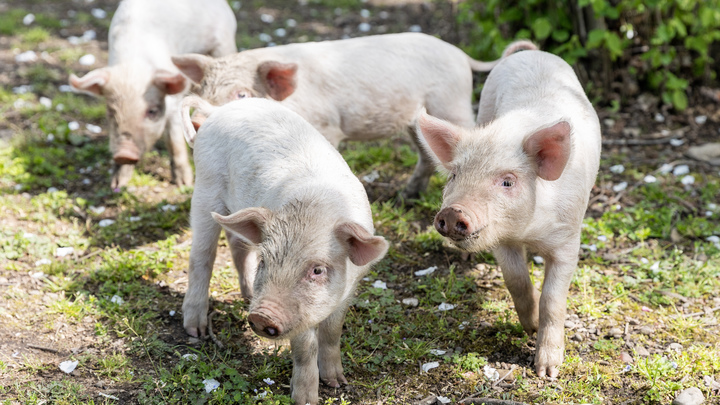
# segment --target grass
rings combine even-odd
[[[580,326],[566,333],[566,358],[558,381],[537,380],[531,361],[536,345],[522,330],[492,254],[482,252],[466,260],[433,229],[432,219],[442,201],[443,175],[434,175],[428,189],[413,206],[402,207],[393,199],[411,173],[417,158],[409,140],[400,138],[343,145],[342,154],[359,178],[377,172],[377,179],[367,184],[377,231],[392,242],[388,256],[363,281],[348,312],[342,342],[343,366],[353,385],[349,390],[320,387],[322,404],[413,403],[431,394],[458,400],[473,395],[536,403],[669,403],[679,390],[697,385],[710,403],[720,399],[703,384],[705,375],[720,380],[720,343],[716,321],[718,312],[706,317],[705,311],[720,306],[720,246],[707,238],[720,234],[720,212],[715,205],[720,189],[718,171],[693,169],[695,184],[687,188],[673,174],[656,174],[659,182],[645,185],[641,179],[657,165],[630,166],[622,175],[608,172],[611,165],[627,162],[627,157],[610,156],[602,162],[598,188],[626,180],[630,186],[617,204],[594,203],[584,222],[579,268],[573,278],[567,308]],[[288,404],[292,362],[287,345],[267,341],[252,334],[246,322],[248,303],[239,298],[237,277],[223,238],[211,283],[214,331],[224,347],[189,338],[183,331],[181,305],[187,282],[186,270],[192,235],[188,223],[192,188],[178,189],[169,185],[167,151],[151,152],[136,172],[128,188],[116,193],[109,189],[110,158],[106,139],[87,132],[84,124],[105,125],[104,101],[56,90],[84,49],[68,47],[51,51],[58,63],[29,65],[12,78],[14,85],[0,88],[0,127],[13,129],[13,139],[0,145],[0,294],[1,341],[10,343],[0,354],[0,403],[116,403],[98,391],[131,403]],[[0,31],[22,49],[35,49],[57,39],[55,18],[36,13],[36,26],[19,26],[26,10],[12,9],[0,16]],[[516,365],[513,379],[496,385],[484,375],[485,366],[500,368]],[[69,358],[80,362],[72,376],[61,373],[57,364]],[[320,7],[360,7],[343,0],[310,1]],[[104,24],[81,10],[70,24]],[[541,285],[543,265],[530,266],[534,284]],[[12,86],[33,84],[31,93],[14,94]],[[27,348],[27,342],[60,350],[54,353]],[[618,339],[606,335],[614,327],[629,331]],[[218,380],[219,388],[207,393],[204,380]],[[72,246],[74,253],[57,258],[56,250]],[[415,271],[437,266],[431,275],[415,276]],[[423,364],[438,361],[439,367],[421,373]],[[50,109],[40,104],[40,96],[53,99]],[[620,360],[622,351],[634,357],[631,364]],[[81,129],[70,131],[68,122],[79,121]],[[372,287],[376,279],[388,284],[386,289]],[[417,307],[402,303],[406,298],[416,298]],[[453,310],[441,311],[440,304],[453,304]],[[108,226],[99,226],[104,218],[116,221]],[[256,34],[245,43],[258,46]],[[652,327],[652,334],[641,333],[641,327]]]

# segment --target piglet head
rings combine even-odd
[[[536,128],[521,136],[511,131],[523,131],[509,122],[497,121],[486,126],[474,129],[465,129],[428,115],[423,111],[418,115],[416,129],[423,145],[439,166],[448,173],[448,179],[444,192],[443,204],[434,221],[436,230],[462,249],[475,252],[491,248],[504,241],[521,239],[534,214],[536,201],[536,189],[538,180],[553,181],[561,177],[571,151],[571,128],[567,121],[560,121],[546,127]]]
[[[70,84],[77,91],[96,96],[103,96],[107,104],[108,129],[110,140],[110,150],[117,170],[113,173],[112,186],[114,188],[126,185],[132,174],[132,168],[140,159],[145,152],[150,149],[163,133],[166,121],[165,108],[165,96],[179,93],[185,90],[186,80],[182,74],[161,70],[149,71],[144,67],[118,65],[111,67],[100,68],[90,72],[81,78],[71,74]]]
[[[351,297],[359,274],[358,268],[363,268],[381,259],[387,250],[387,243],[382,237],[374,236],[359,224],[352,222],[329,224],[309,211],[304,203],[290,204],[275,212],[262,208],[247,208],[227,216],[212,213],[215,220],[245,243],[257,250],[260,258],[253,286],[254,295],[251,301],[248,322],[256,334],[266,337],[290,339],[297,334],[320,323]]]

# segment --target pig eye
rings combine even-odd
[[[456,177],[456,173],[452,172],[451,172],[449,176],[448,181],[453,181]]]
[[[158,107],[150,107],[146,112],[146,114],[147,118],[152,119],[154,119],[153,120],[158,118],[160,114],[160,108]]]
[[[249,95],[246,91],[240,91],[236,93],[236,99],[243,99],[250,96]]]
[[[514,181],[513,181],[509,179],[505,179],[504,181],[503,179],[502,185],[503,187],[508,188],[512,187],[514,185]]]
[[[323,267],[315,267],[313,270],[313,274],[316,275],[322,275],[327,270]]]
[[[258,264],[257,268],[260,269],[265,267],[265,264],[263,259],[260,259],[258,263]]]

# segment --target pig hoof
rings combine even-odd
[[[342,385],[347,385],[348,383],[347,379],[344,377],[345,376],[341,374],[335,378],[323,378],[322,381],[327,385],[334,388],[338,388]]]
[[[191,327],[187,328],[186,327],[186,332],[191,336],[196,338],[199,336],[197,328]]]

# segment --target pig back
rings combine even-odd
[[[343,215],[367,227],[368,231],[373,231],[369,205],[364,188],[339,154],[325,138],[300,116],[276,102],[257,98],[252,98],[232,102],[216,109],[201,126],[195,138],[194,154],[197,183],[212,184],[225,202],[230,212],[253,206],[260,206],[270,209],[277,209],[288,202],[304,199],[309,194],[317,195],[318,190],[324,190],[321,194],[344,205]]]

